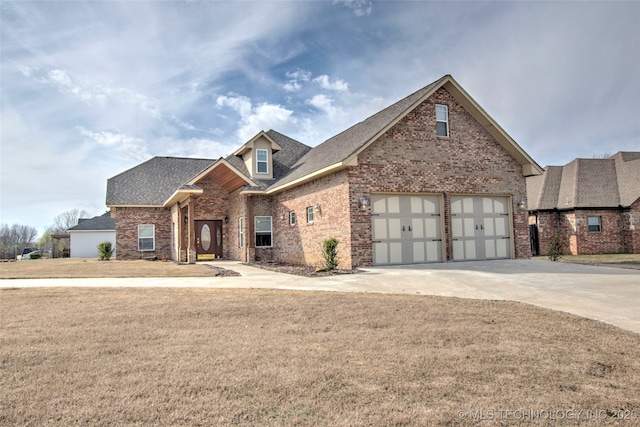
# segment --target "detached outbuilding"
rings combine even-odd
[[[98,258],[98,252],[97,246],[101,243],[107,241],[111,242],[114,249],[114,255],[115,257],[116,239],[116,231],[115,220],[110,217],[110,213],[106,212],[105,214],[88,219],[79,219],[79,224],[68,230],[70,237],[70,258]]]

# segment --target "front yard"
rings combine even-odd
[[[2,289],[0,298],[0,425],[407,425],[477,425],[481,416],[485,425],[555,425],[614,424],[622,417],[621,425],[637,425],[640,408],[640,335],[584,318],[513,302],[418,296],[248,290],[129,288],[111,289],[55,288],[51,289]],[[548,410],[566,416],[571,410],[572,418],[550,419]],[[538,420],[524,419],[524,412],[542,417]]]

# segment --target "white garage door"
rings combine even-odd
[[[509,197],[491,197],[451,196],[451,212],[453,255],[453,261],[511,258],[510,218],[508,206]]]
[[[442,248],[440,200],[439,196],[413,195],[372,195],[372,223],[373,245],[373,261],[375,265],[420,263],[433,262],[442,262]]]

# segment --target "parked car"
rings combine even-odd
[[[41,257],[41,255],[40,251],[34,248],[24,248],[22,252],[22,254],[17,256],[17,260],[25,260],[36,259]]]

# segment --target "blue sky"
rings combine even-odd
[[[541,165],[562,165],[575,158],[640,148],[640,2],[380,2],[354,1],[205,2],[187,1],[141,2],[1,1],[1,80],[0,223],[31,225],[42,231],[60,213],[78,207],[93,216],[105,212],[106,179],[157,155],[215,158],[227,155],[259,131],[272,128],[313,146],[448,73],[452,75],[486,111]]]

